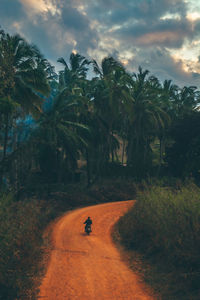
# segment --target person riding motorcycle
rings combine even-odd
[[[88,231],[89,228],[91,233],[92,230],[91,229],[92,221],[90,217],[89,216],[83,224],[87,224],[85,226],[85,232],[89,232]]]

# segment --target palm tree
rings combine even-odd
[[[37,144],[39,148],[40,165],[46,173],[49,170],[52,174],[52,170],[57,177],[57,181],[63,179],[62,171],[70,171],[73,173],[77,166],[77,160],[79,157],[79,151],[83,152],[87,146],[87,141],[89,134],[88,127],[83,124],[78,123],[77,120],[76,109],[77,103],[73,101],[65,99],[62,94],[57,96],[50,110],[42,114],[41,118],[39,122],[39,126],[36,132]],[[51,157],[51,161],[48,160],[47,155],[47,151]]]
[[[190,86],[188,87],[184,87],[177,92],[175,99],[174,104],[176,112],[176,116],[183,116],[183,115],[191,112],[197,108],[199,104],[200,100],[200,93],[195,86]]]
[[[169,128],[170,125],[175,116],[175,109],[174,102],[177,96],[178,91],[179,89],[177,85],[172,84],[172,80],[164,80],[163,84],[160,87],[158,93],[159,91],[159,104],[160,108],[166,113],[163,116],[162,121],[159,125],[158,132],[158,136],[160,147],[159,151],[160,153],[160,163],[159,165],[161,166],[163,159],[163,154],[165,151],[165,145],[167,141],[167,139]]]
[[[43,141],[40,150],[40,157],[42,154],[42,158],[39,164],[45,168],[50,166],[47,161],[47,166],[44,166],[46,160],[45,157],[46,149],[52,156],[52,164],[54,160],[54,168],[51,164],[51,168],[55,169],[56,175],[58,180],[62,180],[62,170],[67,170],[73,174],[77,167],[77,159],[79,158],[80,152],[85,152],[87,147],[88,133],[88,127],[82,124],[83,116],[87,107],[87,98],[85,94],[85,90],[87,86],[87,80],[86,78],[89,62],[86,58],[80,55],[72,53],[69,60],[69,66],[63,58],[59,58],[58,61],[64,66],[64,70],[59,72],[58,92],[55,98],[54,98],[52,107],[41,116],[40,125],[38,129],[38,137],[43,137]]]
[[[114,154],[115,150],[119,147],[119,143],[116,137],[116,133],[121,130],[119,130],[119,121],[120,117],[124,112],[125,107],[128,100],[129,94],[128,84],[129,76],[122,65],[112,57],[105,57],[101,63],[101,68],[93,59],[93,64],[94,72],[99,76],[94,79],[94,88],[93,92],[94,100],[94,108],[95,112],[100,118],[105,126],[107,133],[104,142],[104,148],[108,147],[104,150],[104,154],[107,153],[105,157],[106,161],[108,161],[111,153],[112,161],[113,163],[114,159]]]
[[[19,115],[23,115],[30,113],[36,117],[41,110],[41,106],[43,102],[41,95],[47,95],[49,92],[49,87],[47,79],[49,66],[35,46],[29,44],[21,37],[18,34],[11,36],[2,31],[0,33],[0,96],[1,102],[7,100],[7,108],[11,107],[3,112],[4,118],[4,142],[3,159],[5,159],[7,150],[8,132],[9,126],[12,126],[14,115],[16,119]]]
[[[59,72],[59,80],[60,90],[68,89],[70,93],[75,89],[80,87],[80,83],[86,79],[87,71],[88,71],[88,67],[90,63],[85,57],[77,53],[71,53],[69,60],[69,66],[63,57],[59,58],[57,61],[63,65],[65,69]]]
[[[144,72],[140,66],[138,74],[133,74],[132,102],[132,106],[130,110],[129,119],[129,131],[128,135],[127,158],[127,164],[134,169],[135,174],[140,177],[144,176],[145,172],[150,169],[152,162],[152,153],[151,144],[155,138],[158,133],[158,129],[164,126],[164,118],[167,116],[160,106],[159,99],[159,92],[160,86],[159,81],[154,77],[146,78],[150,71],[146,70]]]

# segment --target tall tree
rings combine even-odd
[[[104,151],[103,149],[105,163],[109,162],[110,154],[113,162],[114,160],[114,153],[119,144],[116,134],[120,131],[119,120],[124,111],[129,96],[128,81],[130,79],[123,66],[117,61],[111,57],[107,57],[102,60],[100,67],[95,60],[93,64],[94,71],[99,77],[94,79],[94,111],[99,117],[104,125],[105,130],[101,132],[107,133],[104,137]]]
[[[127,164],[132,168],[134,173],[137,177],[141,177],[148,173],[151,169],[152,161],[152,151],[151,144],[155,138],[158,132],[159,127],[163,126],[163,118],[165,117],[165,113],[160,106],[159,99],[159,95],[158,91],[160,87],[159,83],[155,77],[148,78],[149,71],[147,70],[143,71],[141,67],[139,67],[139,72],[133,75],[133,80],[132,97],[133,99],[129,117],[129,131],[128,135],[127,158]]]
[[[62,56],[60,59],[59,57],[58,62],[60,63],[64,66],[64,70],[63,70],[59,72],[59,80],[60,90],[67,89],[70,93],[75,89],[80,87],[81,81],[85,79],[87,74],[88,68],[88,67],[90,63],[85,57],[77,53],[71,53],[69,60],[69,65]]]
[[[194,86],[184,87],[180,89],[179,90],[174,100],[174,106],[176,114],[177,117],[182,116],[193,111],[195,109],[196,109],[200,102],[200,92],[196,89],[198,88]]]
[[[42,104],[44,100],[44,96],[49,94],[49,89],[48,78],[52,70],[52,68],[49,63],[45,60],[36,46],[28,44],[20,35],[10,35],[1,30],[0,35],[0,104],[1,108],[0,113],[1,125],[1,131],[3,138],[1,139],[3,151],[1,158],[0,173],[1,179],[14,171],[15,182],[17,182],[17,173],[20,168],[18,160],[19,156],[12,155],[17,149],[17,135],[18,121],[24,118],[31,113],[34,117],[38,117],[41,111]],[[6,174],[6,169],[8,169],[8,162],[13,167]],[[9,158],[7,152],[9,145]]]
[[[4,143],[3,160],[6,157],[9,123],[12,127],[13,118],[22,115],[29,113],[33,114],[35,116],[40,112],[43,99],[40,94],[47,95],[49,92],[49,86],[47,80],[47,74],[46,69],[48,65],[36,47],[27,43],[23,38],[16,34],[12,36],[1,30],[0,37],[0,97],[1,101],[7,101],[7,107],[11,107],[3,112],[5,122],[4,123]],[[12,114],[17,112],[17,116]],[[16,110],[13,109],[15,106]]]
[[[173,142],[167,146],[166,151],[166,155],[165,160],[167,164],[169,171],[174,175],[178,177],[194,177],[200,180],[200,141],[199,137],[200,127],[200,111],[194,111],[181,116],[174,121],[170,129],[170,135]]]
[[[70,171],[72,175],[77,168],[77,161],[79,158],[80,151],[84,152],[84,151],[87,146],[87,141],[89,133],[87,126],[84,125],[77,122],[76,109],[77,103],[73,101],[67,100],[59,94],[55,99],[52,108],[46,112],[42,114],[37,131],[36,137],[39,154],[39,161],[41,169],[46,176],[50,175],[59,181],[61,180],[65,180],[66,175],[70,173]]]

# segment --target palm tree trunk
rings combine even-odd
[[[123,138],[122,151],[122,160],[121,158],[122,162],[122,166],[124,164],[124,160],[125,148],[125,141]]]
[[[157,176],[159,176],[161,168],[163,156],[163,137],[159,137],[159,163],[157,172]]]
[[[6,114],[5,119],[5,129],[4,138],[3,153],[3,161],[6,157],[7,147],[8,139],[8,135],[9,119],[8,114]]]
[[[91,183],[91,179],[90,168],[90,163],[88,151],[86,148],[86,155],[87,169],[87,186],[89,187]]]
[[[112,148],[111,154],[112,160],[112,164],[114,161],[114,152]]]
[[[13,176],[15,189],[18,193],[19,190],[20,184],[20,165],[22,168],[21,159],[22,158],[21,155],[22,155],[21,150],[19,153],[13,161],[12,164],[13,172]],[[12,152],[15,152],[17,149],[17,130],[16,121],[13,125],[13,137]]]
[[[159,150],[160,153],[159,158],[159,164],[161,167],[162,157],[162,140],[160,137],[159,141],[160,143],[159,147],[160,145]]]
[[[160,143],[159,148],[159,155],[160,153],[159,158],[159,165],[161,166],[163,158],[163,137],[159,137],[159,145]]]
[[[111,146],[112,148],[111,135],[109,130],[108,143],[108,148],[109,156],[108,160],[110,161],[110,155],[111,153],[112,163],[113,161],[113,152]]]

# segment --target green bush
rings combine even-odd
[[[165,276],[165,272],[174,274],[174,279],[178,280],[177,287],[182,286],[183,293],[194,292],[198,294],[197,298],[188,297],[176,298],[165,298],[168,299],[199,299],[200,290],[198,290],[198,284],[200,280],[200,188],[192,184],[178,189],[163,188],[156,186],[139,193],[137,197],[137,201],[134,207],[124,216],[120,220],[118,224],[118,229],[123,242],[129,249],[133,249],[143,254],[145,258],[158,267],[155,271],[162,270],[164,273],[160,278]]]

